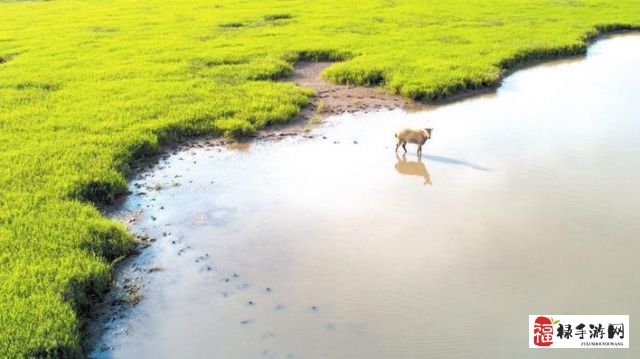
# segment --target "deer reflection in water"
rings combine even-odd
[[[423,177],[424,181],[424,185],[432,185],[430,175],[420,156],[419,156],[417,161],[407,161],[405,153],[401,157],[396,153],[397,162],[395,166],[396,171],[402,174],[407,175],[418,176]]]

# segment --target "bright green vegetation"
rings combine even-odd
[[[296,60],[344,60],[325,71],[328,80],[345,83],[382,85],[390,91],[418,99],[434,99],[477,88],[497,85],[504,69],[530,59],[585,52],[586,40],[600,31],[640,26],[640,0],[585,1],[573,0],[454,1],[396,0],[351,1],[339,0],[242,1],[208,0],[162,1],[96,0],[0,1],[0,357],[82,356],[82,315],[94,298],[107,289],[111,273],[110,261],[132,249],[132,242],[124,227],[103,218],[91,202],[108,202],[126,189],[126,175],[131,160],[159,150],[162,144],[184,136],[202,134],[246,135],[263,126],[292,118],[309,99],[311,92],[277,80],[289,75]]]

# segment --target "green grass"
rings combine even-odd
[[[235,136],[252,134],[258,128],[292,118],[309,100],[311,92],[277,80],[290,74],[296,60],[345,60],[325,70],[325,78],[338,83],[376,84],[410,98],[434,100],[465,91],[497,85],[504,69],[530,59],[584,53],[587,40],[598,32],[640,25],[640,1],[517,0],[511,1],[292,0],[230,1],[195,0],[175,1],[88,0],[0,1],[0,357],[61,356],[82,356],[82,314],[108,286],[111,273],[110,261],[132,249],[132,241],[123,226],[104,219],[91,202],[108,202],[125,191],[130,161],[157,151],[166,143],[185,136],[207,134]]]

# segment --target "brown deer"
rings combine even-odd
[[[406,144],[409,143],[418,144],[418,149],[417,154],[420,155],[422,154],[422,147],[427,140],[431,138],[432,128],[416,129],[404,128],[397,132],[394,136],[397,138],[396,153],[401,144],[405,153],[407,152],[406,148]]]

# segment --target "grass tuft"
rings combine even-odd
[[[320,100],[317,103],[316,108],[316,112],[320,114],[321,114],[325,113],[329,111],[329,107],[328,106],[324,101]]]

